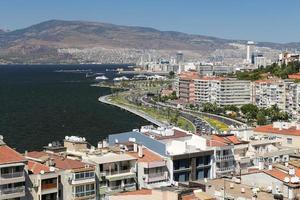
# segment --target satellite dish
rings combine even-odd
[[[3,140],[4,139],[3,135],[0,135],[0,140]]]
[[[55,170],[55,168],[54,167],[50,167],[49,170],[50,172],[54,172]]]
[[[300,181],[299,177],[296,176],[291,178],[291,183],[299,183]]]
[[[284,180],[285,183],[289,183],[290,182],[290,178],[289,177],[285,177]]]
[[[41,169],[40,174],[44,175],[42,174],[45,174],[45,172],[46,171],[42,170]]]

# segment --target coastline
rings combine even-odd
[[[121,109],[125,110],[134,114],[142,118],[143,118],[151,123],[152,123],[158,126],[163,127],[169,126],[170,125],[159,121],[148,115],[139,111],[129,108],[125,106],[120,105],[112,102],[106,99],[111,96],[110,95],[106,95],[104,96],[100,96],[98,99],[99,102],[114,106],[119,107]]]

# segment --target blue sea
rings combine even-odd
[[[98,96],[109,94],[111,90],[107,88],[92,87],[90,86],[95,80],[95,73],[102,74],[111,79],[119,75],[114,70],[120,67],[126,68],[126,65],[2,65],[0,68],[0,135],[3,135],[4,140],[7,144],[21,152],[28,150],[40,150],[44,146],[53,141],[62,141],[64,137],[72,135],[84,137],[93,145],[96,145],[99,140],[105,138],[110,134],[128,131],[150,123],[143,119],[121,109],[98,102]],[[86,77],[87,72],[89,77]]]

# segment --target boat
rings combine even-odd
[[[112,80],[117,81],[126,81],[130,79],[125,76],[121,76],[123,77],[117,77]]]
[[[102,75],[103,76],[99,76],[95,77],[95,80],[108,80],[108,78],[106,76]]]

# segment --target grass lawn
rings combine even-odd
[[[125,98],[128,93],[124,92],[122,93],[117,94],[119,95],[114,95],[110,96],[110,100],[115,103],[120,105],[125,106],[129,108],[134,109],[138,111],[143,112],[146,114],[159,121],[169,123],[171,118],[176,115],[174,111],[171,111],[169,117],[166,112],[166,111],[159,109],[152,108],[143,106],[138,106],[130,102]],[[195,128],[191,121],[190,121],[183,117],[179,116],[178,119],[177,126],[185,130],[195,133]]]
[[[224,123],[212,118],[207,117],[203,117],[210,125],[214,127],[218,130],[221,131],[228,131],[229,129],[228,125],[227,125]]]

